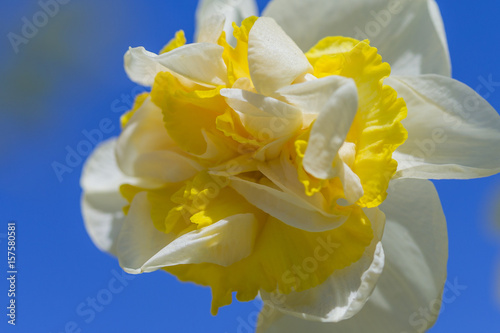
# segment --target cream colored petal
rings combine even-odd
[[[249,202],[258,208],[287,224],[293,227],[313,232],[318,232],[333,229],[344,223],[348,216],[340,216],[329,214],[319,209],[310,203],[301,199],[294,195],[268,186],[255,183],[235,177],[230,177],[231,182],[231,186]]]
[[[124,216],[121,208],[127,204],[126,200],[120,196],[119,189],[120,185],[131,180],[124,175],[117,166],[115,159],[114,151],[116,143],[116,139],[111,139],[98,145],[84,165],[80,183],[83,191],[81,206],[84,223],[87,231],[94,244],[100,249],[116,255],[116,240],[122,225]]]
[[[216,43],[223,29],[226,33],[226,38],[233,47],[236,41],[233,35],[233,30],[232,26],[233,22],[239,26],[244,19],[250,16],[258,15],[257,5],[254,0],[201,0],[198,5],[196,16],[196,38],[197,42],[207,42]]]
[[[210,16],[203,14],[201,18],[197,20],[196,32],[195,35],[195,40],[200,43],[210,43],[217,44],[218,40],[225,29],[226,22],[226,18],[224,14],[216,12],[212,12]],[[233,40],[232,33],[228,38]]]
[[[199,171],[202,169],[200,165],[192,159],[176,152],[164,150],[141,153],[134,162],[134,170],[133,174],[138,177],[157,180],[158,182],[172,183],[191,178]]]
[[[307,148],[304,157],[303,164],[305,170],[316,178],[327,179],[335,177],[333,166],[334,159],[343,143],[352,123],[357,111],[358,106],[357,89],[354,80],[337,77],[337,89],[333,91],[320,112],[312,127]]]
[[[239,113],[243,124],[250,133],[260,141],[268,141],[292,134],[302,127],[302,116],[301,111],[297,108],[274,98],[251,92],[239,89],[221,89],[221,95],[225,97],[229,106]]]
[[[289,154],[282,153],[278,158],[270,160],[266,160],[258,164],[258,170],[281,190],[301,200],[306,202],[314,207],[319,211],[324,210],[323,207],[327,207],[331,205],[324,197],[321,192],[315,193],[311,196],[307,195],[305,189],[304,185],[299,179],[296,167],[290,160]]]
[[[312,71],[312,68],[304,54],[297,46],[276,23],[272,18],[259,18],[250,31],[248,46],[248,58],[250,74],[255,88],[258,92],[268,96],[277,90],[292,83],[296,79],[300,76]]]
[[[276,95],[285,99],[290,104],[295,106],[300,109],[303,114],[319,114],[323,109],[333,94],[339,89],[341,85],[345,84],[352,80],[341,76],[333,75],[318,79],[313,79],[287,86],[284,87],[276,91]]]
[[[328,36],[343,36],[355,38],[360,40],[369,39],[372,45],[377,47],[384,60],[392,66],[393,73],[400,75],[437,74],[449,76],[451,69],[447,42],[442,20],[437,4],[434,0],[335,0],[271,0],[262,15],[272,17],[297,44],[303,51],[307,51],[321,39]]]
[[[391,182],[389,196],[380,208],[386,215],[386,224],[382,241],[385,254],[385,267],[370,298],[361,311],[352,318],[336,323],[322,323],[309,321],[286,315],[281,315],[276,311],[267,310],[261,314],[259,333],[275,333],[279,332],[296,333],[308,332],[323,333],[337,332],[348,333],[371,332],[424,332],[433,325],[437,317],[441,303],[441,296],[446,278],[446,268],[448,243],[445,218],[436,192],[431,182],[418,180],[399,180]],[[460,285],[459,281],[452,282]]]
[[[147,51],[142,47],[130,48],[125,55],[125,69],[130,79],[135,82],[147,86],[151,86],[154,82],[157,73],[164,71],[169,71],[188,79],[196,83],[214,86],[225,84],[227,79],[226,68],[222,57],[223,47],[210,43],[197,43],[182,46],[164,54],[158,55]]]
[[[374,238],[360,260],[343,269],[335,271],[323,284],[309,290],[285,295],[272,294],[261,292],[262,299],[267,305],[263,308],[271,312],[270,306],[286,314],[313,321],[336,322],[350,318],[360,311],[373,291],[384,266],[384,252],[380,241],[385,221],[385,214],[376,209],[365,210],[374,228]],[[319,255],[311,260],[318,260],[323,259]],[[261,316],[267,314],[263,312]]]
[[[335,162],[334,174],[339,177],[342,183],[345,196],[345,199],[351,204],[355,203],[363,196],[364,192],[361,183],[360,179],[344,161],[337,156]]]
[[[397,149],[393,156],[398,162],[398,170],[395,177],[409,178],[444,179],[456,178],[461,179],[482,177],[491,175],[500,172],[500,116],[485,100],[474,91],[465,85],[453,79],[435,75],[425,75],[414,77],[390,77],[384,82],[395,88],[399,96],[404,98],[408,107],[408,116],[402,123],[408,131],[408,138],[404,144]]]
[[[83,193],[81,201],[81,209],[85,227],[93,243],[102,251],[108,252],[116,256],[117,254],[116,249],[117,239],[123,224],[124,216],[122,209],[127,203],[117,190],[111,193]]]
[[[134,114],[129,121],[118,139],[116,149],[116,154],[119,167],[127,176],[144,178],[154,182],[176,182],[184,180],[191,177],[201,168],[195,161],[191,159],[178,148],[168,135],[163,122],[163,116],[160,108],[158,107],[148,98],[143,104]]]
[[[229,105],[236,111],[256,117],[274,117],[290,119],[301,118],[301,110],[294,106],[283,102],[277,99],[248,91],[240,89],[221,89],[220,94],[225,97]]]
[[[257,222],[253,214],[242,214],[234,215],[201,229],[192,231],[177,238],[173,235],[161,232],[156,229],[151,218],[151,206],[147,198],[147,192],[141,192],[135,196],[118,239],[117,251],[121,267],[128,273],[135,274],[154,271],[162,267],[184,264],[207,263],[212,263],[224,266],[228,266],[248,256],[253,249],[255,239],[257,232]]]

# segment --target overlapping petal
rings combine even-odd
[[[408,108],[408,118],[402,122],[408,131],[408,140],[396,150],[394,157],[398,162],[398,170],[395,177],[433,179],[464,179],[489,176],[500,172],[500,116],[485,100],[474,91],[465,85],[455,80],[435,75],[425,75],[413,77],[402,77],[396,76],[388,78],[385,82],[393,87],[406,101]]]
[[[390,62],[394,74],[402,75],[435,74],[449,76],[451,68],[447,43],[441,16],[438,8],[434,0],[399,1],[383,0],[271,0],[262,15],[274,18],[283,29],[299,46],[305,52],[322,38],[329,36],[341,36],[352,37],[360,40],[369,39],[372,45],[378,48],[385,61]]]
[[[218,45],[210,43],[197,43],[182,46],[171,51],[160,55],[147,51],[142,47],[131,48],[125,55],[125,69],[130,79],[135,82],[142,85],[148,86],[152,85],[157,74],[161,72],[168,71],[178,75],[182,78],[186,78],[196,83],[208,85],[224,85],[226,78],[226,69],[222,57],[223,48]]]
[[[87,232],[96,246],[100,249],[116,255],[116,240],[125,217],[122,208],[126,203],[126,200],[121,196],[118,190],[119,186],[123,183],[131,180],[122,173],[118,167],[115,158],[114,150],[116,145],[116,140],[112,139],[99,145],[85,164],[81,178],[81,186],[84,192],[81,203],[83,216]]]
[[[161,109],[152,102],[148,97],[144,102],[134,113],[130,118],[117,141],[116,146],[116,156],[118,165],[123,173],[131,177],[146,179],[152,182],[176,182],[184,180],[193,176],[201,167],[194,161],[189,159],[183,151],[175,147],[175,143],[168,135],[163,122]],[[166,169],[164,165],[171,165]]]
[[[118,238],[117,249],[117,255],[121,265],[125,271],[135,274],[145,272],[151,272],[163,267],[186,264],[212,263],[224,266],[228,266],[248,256],[252,251],[257,231],[257,223],[253,214],[241,214],[228,217],[205,228],[189,232],[179,237],[161,232],[155,227],[151,217],[151,204],[148,199],[146,192],[141,192],[135,196]]]
[[[362,258],[346,268],[337,270],[322,284],[314,288],[299,292],[294,292],[284,295],[262,292],[261,297],[266,304],[264,308],[272,312],[269,307],[279,310],[283,313],[308,320],[328,322],[336,322],[350,318],[361,310],[373,290],[384,267],[384,252],[380,241],[382,236],[385,222],[385,215],[379,209],[368,209],[364,211],[370,219],[374,234],[371,244],[366,248]],[[325,252],[321,256],[319,250],[314,257],[309,258],[311,263],[322,261],[331,253]],[[314,265],[309,264],[313,269]]]
[[[252,81],[257,91],[265,95],[270,95],[279,89],[289,85],[299,77],[308,73],[312,72],[312,67],[302,51],[297,46],[293,40],[289,37],[273,19],[261,17],[257,20],[250,32],[248,40],[248,60],[250,73]]]
[[[286,315],[276,309],[265,307],[260,317],[257,332],[276,333],[287,332],[291,333],[309,331],[320,333],[335,332],[357,333],[362,332],[423,332],[433,325],[438,314],[444,284],[446,279],[447,241],[446,221],[436,192],[431,182],[419,180],[399,180],[391,183],[388,197],[381,208],[386,215],[386,224],[382,240],[385,257],[385,267],[370,298],[361,311],[353,318],[336,323],[321,323],[303,320],[294,316]],[[418,311],[425,310],[425,317]]]
[[[254,0],[201,0],[198,5],[196,16],[196,28],[197,34],[196,38],[197,42],[209,42],[216,43],[222,31],[225,31],[229,44],[234,45],[236,41],[232,34],[233,30],[233,23],[239,26],[245,18],[252,16],[257,15],[257,6]]]

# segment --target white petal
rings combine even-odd
[[[124,270],[132,274],[154,271],[162,267],[184,264],[211,263],[227,266],[248,256],[252,252],[257,230],[257,222],[253,214],[240,214],[232,216],[201,229],[192,231],[177,238],[173,235],[161,232],[156,229],[151,218],[151,207],[146,192],[141,192],[135,196],[119,236],[117,248],[119,261]]]
[[[350,128],[358,107],[357,90],[354,80],[337,77],[337,89],[333,91],[326,103],[321,110],[317,118],[312,127],[308,144],[303,161],[304,169],[316,178],[327,179],[335,177],[332,165],[336,155],[343,143]]]
[[[117,142],[116,138],[112,138],[101,143],[97,146],[85,163],[82,171],[82,175],[80,180],[80,184],[84,192],[95,192],[102,193],[117,192],[119,187],[128,178],[119,170],[115,157],[115,150]]]
[[[163,122],[163,116],[160,108],[158,107],[148,98],[143,104],[134,114],[129,121],[118,139],[116,149],[116,154],[119,167],[126,174],[133,177],[139,177],[158,182],[176,182],[184,180],[194,175],[201,168],[198,164],[189,158],[178,149],[175,144],[168,135]]]
[[[137,177],[148,178],[167,183],[173,183],[193,177],[201,168],[194,160],[179,153],[166,150],[147,152],[140,154],[134,162],[134,170],[133,174]]]
[[[221,89],[221,95],[226,97],[226,101],[231,108],[240,113],[241,120],[247,130],[259,140],[263,141],[272,140],[292,133],[301,128],[302,124],[302,115],[299,109],[291,105],[278,100],[274,98],[239,89]]]
[[[117,254],[116,249],[117,239],[123,224],[124,216],[122,209],[128,202],[117,191],[112,193],[83,193],[81,203],[82,214],[86,230],[94,244],[102,251],[108,252],[116,256]]]
[[[386,216],[377,209],[372,209],[367,213],[374,228],[374,238],[360,260],[343,269],[335,271],[325,282],[317,287],[302,292],[283,295],[270,294],[265,292],[261,293],[263,301],[287,314],[308,320],[328,322],[336,322],[350,318],[360,311],[375,287],[377,281],[382,272],[384,265],[384,252],[380,240]]]
[[[223,29],[226,33],[226,39],[233,46],[235,42],[232,25],[234,21],[239,26],[244,19],[251,16],[258,15],[257,5],[254,0],[200,0],[196,14],[196,38],[197,42],[209,42],[216,43]]]
[[[392,65],[393,73],[401,75],[412,75],[432,73],[449,76],[451,69],[447,44],[441,16],[438,8],[434,0],[402,1],[380,0],[272,0],[262,15],[274,18],[283,29],[299,46],[302,50],[307,51],[321,39],[328,36],[341,36],[352,37],[360,40],[369,39],[372,45],[377,47],[384,60]]]
[[[270,97],[240,89],[221,89],[220,94],[225,97],[229,105],[235,110],[242,113],[257,117],[274,117],[290,119],[295,119],[301,117],[301,110],[291,105]]]
[[[361,183],[360,179],[344,161],[338,157],[335,160],[335,167],[334,174],[340,178],[343,188],[346,200],[351,204],[353,204],[359,200],[363,196],[364,192]]]
[[[408,107],[408,116],[402,123],[408,131],[408,140],[396,150],[393,156],[398,162],[398,170],[395,177],[434,179],[447,179],[454,178],[463,179],[488,176],[500,172],[500,117],[497,113],[486,101],[470,88],[455,80],[435,75],[425,75],[417,77],[389,77],[385,82],[396,89],[399,96],[404,98]]]
[[[292,316],[280,316],[276,310],[261,314],[262,329],[257,331],[266,333],[285,332],[295,333],[304,332],[326,333],[335,332],[351,333],[368,332],[423,332],[432,326],[438,315],[441,302],[441,296],[446,279],[447,243],[446,223],[436,191],[431,182],[418,180],[399,180],[391,182],[388,199],[380,207],[386,215],[386,224],[382,241],[385,253],[385,266],[374,291],[362,310],[352,318],[336,323],[320,323],[302,320]]]
[[[83,192],[81,205],[82,213],[86,229],[90,237],[96,246],[101,250],[116,254],[116,240],[122,224],[124,216],[121,208],[127,204],[126,200],[119,194],[119,186],[124,183],[130,181],[120,170],[116,163],[114,152],[116,141],[115,139],[110,139],[97,146],[95,150],[84,165],[81,180],[81,185]]]
[[[304,81],[304,82],[286,86],[276,91],[276,95],[283,97],[289,103],[299,108],[303,114],[319,114],[327,103],[330,98],[339,88],[343,84],[352,80],[350,79],[339,76],[334,75],[321,78]]]
[[[147,51],[142,47],[130,48],[125,55],[125,69],[131,80],[137,83],[148,86],[152,86],[157,73],[164,71],[169,71],[200,84],[211,85],[224,85],[227,77],[226,72],[226,68],[222,58],[223,47],[210,43],[197,43],[182,46],[164,54],[158,55]]]
[[[276,23],[273,19],[267,18],[259,18],[250,31],[248,47],[248,58],[250,74],[255,87],[257,91],[265,95],[270,95],[277,90],[292,83],[296,79],[300,76],[312,71],[312,68],[304,54],[297,46]]]
[[[325,210],[322,208],[330,206],[330,202],[327,201],[321,192],[315,193],[311,196],[307,195],[305,189],[304,185],[299,179],[296,166],[291,162],[289,154],[281,152],[281,154],[278,158],[270,160],[263,160],[263,162],[258,164],[258,170],[280,189],[296,198],[306,202],[314,207],[318,210]]]
[[[279,157],[284,147],[289,140],[293,137],[294,133],[290,133],[278,139],[268,143],[262,147],[257,151],[255,153],[253,157],[255,161],[259,161],[261,162],[273,160]]]
[[[197,19],[197,23],[195,37],[196,42],[201,43],[210,43],[217,44],[218,40],[225,28],[226,18],[224,14],[216,12],[214,12],[209,15],[203,13],[199,19]],[[231,34],[228,38],[231,39],[235,39]],[[198,11],[197,14],[202,13],[202,11]],[[201,1],[200,5],[204,2],[208,1]]]
[[[303,200],[292,194],[275,189],[271,187],[244,180],[236,177],[230,177],[232,187],[239,193],[249,202],[265,212],[293,227],[313,232],[318,232],[332,229],[342,224],[348,218],[345,216],[328,214],[308,202]]]

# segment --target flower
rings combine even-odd
[[[182,280],[212,287],[212,313],[231,302],[233,291],[241,301],[249,301],[260,295],[265,304],[258,322],[258,332],[303,332],[424,331],[435,322],[446,276],[447,246],[446,224],[437,193],[429,179],[484,177],[499,172],[500,116],[477,93],[451,78],[447,44],[439,11],[434,1],[374,1],[272,0],[259,19],[253,1],[201,1],[197,15],[197,43],[187,44],[183,32],[178,32],[158,55],[139,47],[130,49],[125,56],[125,71],[134,82],[151,87],[151,92],[137,96],[133,109],[121,117],[122,135],[99,146],[84,166],[82,209],[88,233],[98,247],[117,256],[124,271],[135,274],[163,269]],[[424,316],[417,310],[428,309]]]

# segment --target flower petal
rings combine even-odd
[[[395,74],[404,75],[414,75],[432,73],[449,76],[451,69],[448,48],[441,16],[438,8],[434,0],[405,1],[379,0],[272,0],[262,15],[274,18],[283,29],[298,45],[305,52],[321,39],[328,36],[341,36],[352,37],[360,40],[369,39],[372,45],[378,48],[385,61],[390,63]]]
[[[137,177],[154,179],[166,183],[172,183],[190,178],[195,175],[197,171],[201,170],[201,167],[192,159],[175,152],[165,150],[161,151],[154,151],[140,154],[134,162],[134,175]]]
[[[122,209],[127,203],[118,191],[115,193],[84,193],[82,197],[81,205],[82,214],[86,230],[94,244],[102,251],[108,252],[116,256],[116,244],[118,236],[123,224],[124,216]]]
[[[345,196],[345,199],[351,204],[355,203],[363,196],[364,192],[361,183],[360,179],[356,173],[340,158],[336,157],[335,161],[336,165],[335,169],[334,174],[339,177],[342,183]]]
[[[453,178],[464,179],[488,176],[500,172],[500,117],[497,113],[482,97],[465,85],[453,79],[435,75],[425,75],[417,77],[389,77],[384,83],[391,85],[406,102],[408,109],[408,116],[402,123],[408,131],[408,140],[395,151],[393,158],[398,161],[398,170],[395,177],[410,178],[437,179],[446,179]]]
[[[248,202],[286,224],[293,227],[312,232],[319,232],[333,229],[337,227],[347,220],[348,216],[328,214],[306,201],[302,200],[293,194],[281,191],[272,187],[235,177],[230,177],[231,181],[231,187],[243,196]]]
[[[227,77],[226,72],[226,68],[222,58],[224,48],[218,45],[210,43],[198,43],[181,46],[171,51],[160,55],[147,51],[142,47],[130,48],[124,56],[125,68],[127,74],[131,80],[141,85],[150,86],[154,83],[154,79],[159,72],[169,71],[200,84],[210,85],[215,86],[220,85],[224,85]]]
[[[325,179],[333,178],[335,176],[332,165],[339,149],[342,145],[348,133],[358,108],[358,95],[356,85],[352,79],[343,78],[338,75],[336,82],[336,88],[325,103],[312,127],[307,148],[304,157],[303,163],[305,170],[316,178]]]
[[[125,175],[121,172],[116,163],[114,152],[116,143],[116,139],[111,139],[98,145],[93,153],[86,162],[83,169],[81,180],[81,186],[83,190],[82,203],[82,213],[85,226],[89,235],[94,243],[100,250],[116,254],[116,240],[122,225],[124,216],[121,208],[127,204],[125,199],[121,196],[118,190],[119,186],[123,183],[129,181]]]
[[[405,180],[391,181],[389,195],[381,207],[386,215],[386,224],[382,241],[385,253],[385,265],[384,270],[370,298],[361,311],[353,318],[336,323],[320,323],[307,321],[291,316],[281,316],[278,312],[267,309],[262,313],[259,321],[262,325],[257,332],[313,332],[318,333],[341,332],[347,333],[370,332],[423,332],[432,326],[438,315],[442,292],[446,277],[447,248],[448,244],[445,218],[436,192],[431,182],[419,180]],[[426,312],[424,317],[419,313],[422,309]]]
[[[226,97],[226,101],[231,108],[240,113],[241,120],[247,131],[260,141],[266,141],[273,140],[292,133],[301,128],[302,124],[302,115],[300,109],[276,99],[255,93],[239,89],[222,89],[220,93],[222,96]]]
[[[277,90],[292,83],[300,76],[309,72],[312,72],[312,68],[304,54],[279,26],[273,19],[260,17],[255,23],[250,31],[248,43],[248,56],[249,68],[252,81],[257,91],[265,95],[270,95]]]
[[[163,267],[187,264],[212,263],[223,266],[228,266],[248,256],[252,251],[257,232],[257,222],[253,214],[240,214],[231,216],[204,228],[198,230],[194,230],[176,238],[174,234],[166,234],[155,228],[151,216],[151,205],[148,200],[146,191],[135,195],[119,236],[117,250],[120,263],[124,270],[132,274],[138,274],[144,272],[151,272]]]
[[[236,41],[232,33],[233,29],[232,24],[235,23],[239,26],[244,19],[251,16],[258,15],[257,5],[254,0],[200,0],[196,14],[196,38],[197,42],[207,42],[216,43],[223,29],[226,33],[227,40],[233,47]]]
[[[347,319],[353,316],[361,309],[371,294],[384,267],[384,252],[380,241],[385,220],[385,215],[375,208],[365,210],[374,229],[374,237],[369,247],[367,247],[361,259],[347,267],[336,271],[322,284],[314,288],[300,292],[293,292],[287,295],[280,295],[261,292],[262,300],[269,306],[277,308],[284,313],[308,320],[330,322],[335,322]],[[325,259],[319,255],[320,251],[316,251],[318,255],[310,259],[318,261]]]
[[[141,177],[158,182],[176,182],[184,180],[194,175],[200,168],[197,163],[185,156],[180,150],[175,148],[174,143],[168,135],[163,123],[163,118],[161,109],[154,104],[148,97],[130,119],[117,140],[116,153],[118,164],[123,173],[133,177]]]

